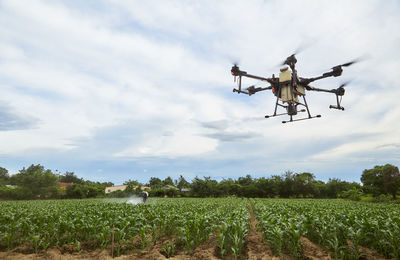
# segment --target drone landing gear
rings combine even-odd
[[[266,115],[265,118],[276,117],[276,116],[287,115],[291,115],[287,112],[285,113],[270,115]],[[297,111],[296,115],[298,112],[307,112],[305,111],[307,110],[304,109]]]
[[[336,99],[337,103],[336,107],[335,105],[330,105],[329,108],[332,109],[336,109],[344,111],[344,107],[341,106],[341,101],[342,95],[340,95],[341,97],[339,101],[339,94],[336,94]]]
[[[282,121],[282,123],[288,123],[297,121],[308,120],[306,119],[320,118],[321,116],[322,115],[318,115],[314,116],[303,118],[293,120],[292,117],[292,115],[289,121]]]
[[[344,111],[345,110],[344,107],[331,105],[328,107],[331,109],[336,109]]]
[[[283,105],[278,103],[278,98],[277,100],[274,113],[273,115],[266,115],[265,118],[267,118],[284,115],[289,115],[291,120],[287,121],[282,121],[282,123],[286,123],[300,121],[315,118],[320,118],[321,116],[322,115],[311,116],[311,114],[308,108],[307,102],[306,101],[305,96],[303,96],[304,104],[300,102],[290,103],[287,105]],[[308,113],[308,117],[293,120],[293,116],[298,114],[297,113],[300,112],[306,112]],[[287,112],[278,114],[276,113],[278,105],[284,108],[285,108]],[[297,105],[301,105],[305,107],[305,109],[297,110]]]

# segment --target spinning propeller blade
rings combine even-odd
[[[352,82],[352,80],[348,80],[348,81],[342,83],[339,87],[340,88],[341,88],[345,87]]]
[[[346,63],[336,66],[335,67],[341,66],[342,67],[347,67],[352,65],[356,63],[358,63],[368,58],[368,57],[364,55],[364,56],[357,58]]]
[[[287,57],[286,60],[279,64],[279,66],[287,65],[288,61],[288,60],[293,59],[295,59],[297,61],[295,57],[297,55],[304,51],[306,49],[307,49],[310,44],[303,43],[303,44],[298,47],[294,52],[294,53]]]
[[[339,65],[340,66],[347,67],[360,61],[358,59],[354,59],[356,60],[353,60],[349,62]]]

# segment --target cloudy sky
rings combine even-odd
[[[287,171],[314,173],[317,179],[339,178],[358,182],[364,169],[388,163],[400,166],[400,86],[399,82],[400,56],[400,2],[395,0],[323,1],[318,0],[296,1],[277,0],[225,1],[187,1],[183,0],[157,1],[80,1],[0,0],[0,165],[13,173],[32,164],[40,164],[57,172],[73,171],[80,177],[96,181],[111,181],[118,185],[129,178],[145,182],[152,176],[162,178],[182,175],[188,179],[207,176],[217,179],[243,176],[250,173],[253,177],[269,176]],[[321,114],[322,118],[287,124],[280,123],[286,118],[265,119],[264,115],[273,113],[275,98],[270,92],[264,91],[250,97],[233,93],[234,83],[230,71],[233,62],[239,62],[240,68],[254,74],[268,77],[279,72],[278,64],[300,47],[303,51],[297,55],[298,72],[302,77],[318,76],[333,66],[364,56],[363,61],[344,70],[342,77],[315,82],[314,87],[333,89],[350,79],[343,101],[344,111],[330,110],[329,105],[335,103],[335,96],[327,93],[307,93],[307,100],[312,114]],[[246,79],[244,85],[263,84]]]

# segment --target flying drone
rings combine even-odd
[[[335,89],[324,89],[312,87],[309,84],[315,81],[330,77],[336,77],[341,76],[343,69],[342,67],[347,67],[357,62],[356,60],[332,67],[331,71],[324,73],[320,76],[307,78],[298,77],[295,66],[297,62],[295,54],[292,54],[280,65],[285,67],[280,69],[279,77],[275,77],[274,73],[271,78],[267,78],[250,74],[245,71],[240,70],[236,63],[232,68],[231,72],[236,83],[236,77],[238,77],[238,89],[233,89],[233,92],[246,94],[250,96],[258,92],[266,90],[272,90],[272,93],[276,96],[276,100],[274,112],[272,115],[266,115],[265,118],[269,118],[284,115],[290,115],[290,121],[281,121],[285,123],[322,117],[319,115],[312,116],[309,109],[306,99],[306,91],[314,91],[332,93],[336,95],[336,105],[331,105],[328,107],[332,109],[345,110],[341,105],[342,96],[345,94],[345,83]],[[271,86],[263,87],[256,87],[253,85],[243,90],[242,89],[242,77],[246,77],[254,79],[268,82]],[[299,112],[307,112],[308,117],[293,119]],[[279,107],[285,108],[286,112],[282,113],[277,113]]]

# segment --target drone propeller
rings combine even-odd
[[[339,87],[340,88],[346,87],[350,82],[351,84],[351,80],[350,80],[348,81],[347,81],[341,84]]]
[[[355,59],[351,61],[343,64],[332,67],[332,69],[339,67],[347,67],[352,65],[361,61],[361,59]]]
[[[339,67],[339,66],[343,67],[347,67],[365,60],[370,58],[370,55],[364,54],[366,55],[359,56],[359,57],[348,62],[340,65],[334,67]]]
[[[295,64],[297,61],[298,60],[294,57],[299,54],[309,47],[310,44],[304,43],[298,47],[294,52],[294,53],[287,57],[286,60],[279,64],[279,66],[289,65],[290,61],[294,61]]]
[[[340,96],[343,96],[345,92],[344,86],[345,87],[352,81],[347,81],[343,83],[336,89],[336,94]]]
[[[296,53],[295,53],[291,55],[286,58],[286,60],[280,63],[279,66],[283,66],[288,64],[290,62],[288,61],[294,58],[295,60],[295,57]]]
[[[348,62],[341,65],[342,66],[347,67],[358,62],[357,60],[353,60],[353,61]]]

